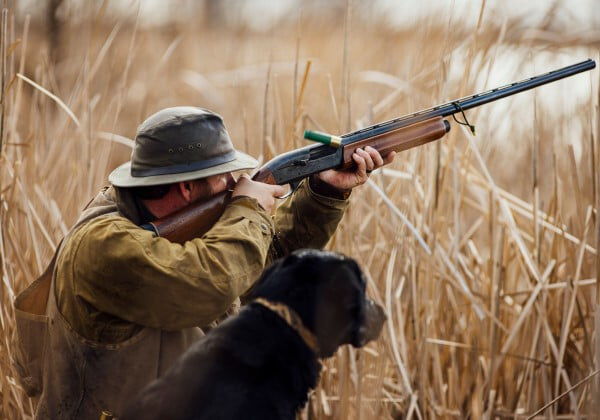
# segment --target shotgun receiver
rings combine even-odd
[[[331,145],[310,145],[277,156],[258,169],[253,179],[264,183],[284,185],[289,184],[294,190],[301,180],[313,174],[332,168],[347,169],[353,166],[352,154],[356,148],[373,147],[383,155],[393,151],[399,152],[442,138],[450,129],[450,124],[444,117],[453,116],[466,110],[595,68],[596,61],[588,60],[518,82],[436,106],[432,108],[364,128],[338,137],[312,133],[312,137],[327,142],[334,140]],[[230,192],[222,192],[203,202],[195,203],[168,216],[150,223],[158,235],[179,243],[198,237],[208,231],[220,217],[230,197]],[[474,127],[465,120],[462,124],[468,125],[474,133]]]

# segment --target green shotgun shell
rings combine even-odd
[[[309,130],[304,131],[304,137],[305,139],[325,144],[335,148],[341,147],[341,137],[323,133]]]

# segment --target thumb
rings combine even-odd
[[[248,174],[244,173],[239,176],[237,181],[238,183],[243,182],[241,183],[247,182],[251,180]]]

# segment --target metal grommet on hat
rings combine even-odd
[[[250,156],[235,150],[221,117],[217,114],[205,109],[194,107],[175,107],[162,110],[149,117],[138,128],[131,160],[115,169],[109,176],[109,181],[116,187],[134,187],[166,184],[200,178],[239,170],[255,168],[258,162]]]

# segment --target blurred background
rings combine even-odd
[[[24,396],[11,365],[14,318],[10,303],[46,266],[57,244],[85,205],[106,182],[109,171],[129,158],[137,124],[151,114],[167,106],[195,104],[222,114],[236,146],[264,162],[277,154],[306,144],[301,135],[305,128],[340,134],[598,56],[600,48],[600,8],[597,0],[516,1],[284,0],[161,1],[1,0],[0,213],[0,303],[0,418],[30,418],[35,403]],[[361,350],[346,347],[325,363],[320,381],[300,419],[443,418],[527,418],[547,405],[538,418],[593,418],[600,410],[595,405],[598,344],[596,322],[599,230],[598,225],[598,69],[466,112],[478,131],[475,137],[457,123],[443,140],[401,154],[392,166],[373,174],[370,182],[353,193],[351,206],[329,248],[357,258],[369,275],[369,293],[386,307],[388,319],[382,339]]]

